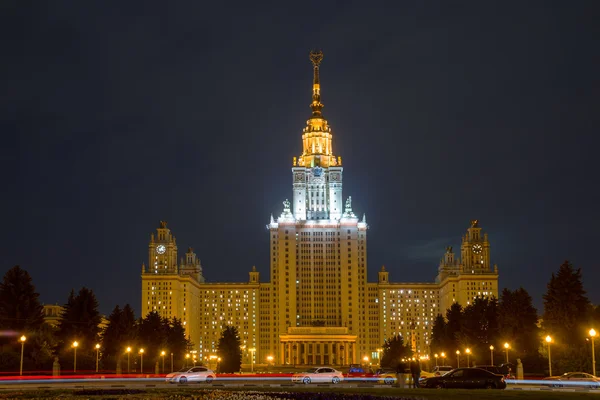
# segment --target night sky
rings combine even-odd
[[[208,282],[246,282],[253,264],[261,273],[261,281],[269,281],[269,248],[266,224],[282,212],[282,201],[292,196],[291,160],[301,152],[301,132],[310,114],[312,68],[307,54],[315,47],[325,51],[321,72],[323,112],[333,129],[333,150],[344,162],[344,198],[351,194],[355,213],[368,216],[368,281],[374,281],[382,264],[390,271],[390,281],[432,282],[446,245],[457,250],[471,219],[478,219],[491,241],[492,263],[498,263],[501,288],[526,287],[540,311],[547,282],[566,258],[582,269],[590,300],[600,304],[598,251],[600,211],[598,151],[600,128],[600,1],[485,1],[295,2],[87,2],[28,2],[17,0],[0,3],[0,117],[2,184],[1,274],[18,263],[30,273],[43,302],[64,304],[72,288],[90,287],[96,294],[103,314],[128,302],[140,313],[141,263],[147,262],[149,237],[164,219],[177,238],[180,258],[191,245],[200,257]]]

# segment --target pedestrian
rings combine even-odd
[[[410,368],[413,382],[413,388],[420,388],[419,382],[421,371],[420,364],[418,360],[413,359],[410,364]]]

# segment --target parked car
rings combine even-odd
[[[170,383],[182,383],[182,384],[190,382],[203,382],[210,383],[216,378],[216,374],[211,370],[206,367],[202,366],[197,366],[193,367],[185,367],[180,370],[166,375],[166,381]]]
[[[375,380],[375,374],[371,368],[362,366],[357,364],[351,364],[348,371],[345,375],[346,379],[350,381],[370,381]]]
[[[379,369],[375,372],[374,376],[377,380],[378,383],[382,383],[386,384],[391,385],[396,383],[396,371],[393,369]]]
[[[512,373],[512,370],[508,368],[502,366],[486,365],[477,365],[476,368],[484,369],[495,374],[499,374],[504,376],[506,380],[507,379],[515,379],[515,377]]]
[[[443,375],[448,372],[454,369],[452,366],[435,366],[432,372],[433,376],[439,376]]]
[[[312,382],[323,383],[332,383],[336,384],[341,382],[344,378],[342,372],[330,367],[315,367],[303,372],[293,374],[292,378],[292,382],[297,383],[301,383],[308,384]]]
[[[553,387],[576,386],[580,386],[592,388],[600,388],[600,379],[593,375],[581,372],[569,372],[562,375],[558,376],[547,377],[542,380],[551,381],[553,382],[547,384],[547,386]]]
[[[475,368],[457,368],[443,375],[424,379],[421,383],[421,387],[432,388],[462,388],[469,389],[474,388],[501,389],[506,388],[506,383],[503,375],[494,374],[483,369]]]

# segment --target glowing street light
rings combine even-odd
[[[171,359],[170,357],[171,363],[171,372],[173,372],[173,357],[174,355],[171,351],[170,355]]]
[[[506,342],[505,341],[504,346],[506,353],[506,363],[510,362],[509,361],[509,350],[510,346],[508,342]]]
[[[550,335],[547,335],[545,339],[546,343],[547,342],[548,347],[548,351],[549,369],[549,376],[552,376],[551,357],[551,350],[550,350],[552,339]]]
[[[457,357],[457,368],[460,368],[460,351],[458,350],[456,351]]]
[[[96,373],[98,373],[99,367],[99,354],[100,344],[96,344],[95,347],[97,355],[96,356]]]
[[[139,352],[141,359],[140,367],[140,371],[143,375],[143,358],[144,350],[142,347],[139,351]]]
[[[440,357],[441,355],[442,361],[442,363],[445,364],[445,360],[446,356],[445,352],[441,352]]]
[[[437,353],[435,354],[434,355],[436,368],[438,365],[438,354]]]
[[[79,343],[76,341],[75,340],[72,344],[72,346],[74,349],[74,374],[76,371],[76,351]]]
[[[381,354],[383,350],[382,348],[378,348],[377,350],[379,365],[381,368]]]
[[[185,355],[186,363],[186,367],[188,367],[188,361],[190,357],[190,354],[189,353]]]
[[[491,364],[491,365],[495,365],[493,363],[493,356],[494,346],[492,345],[490,345],[489,350],[490,348]]]
[[[368,364],[369,360],[368,356],[364,356],[363,359],[363,360],[365,363],[365,365]]]
[[[467,367],[470,367],[470,356],[471,352],[470,348],[466,348],[465,352],[467,355]]]
[[[596,332],[593,328],[591,330],[590,328],[589,334],[591,338],[592,350],[592,359],[593,375],[596,376],[595,354],[594,343],[594,339],[597,333]]]
[[[21,349],[20,368],[20,375],[22,375],[23,367],[24,348],[24,345],[26,340],[26,336],[24,335],[23,334],[20,338],[21,345]]]
[[[129,375],[130,371],[130,357],[131,347],[127,347],[126,349],[127,355],[127,372]]]
[[[166,354],[166,352],[165,351],[161,351],[162,363],[162,372],[164,375],[164,358]]]
[[[272,364],[274,358],[272,358],[274,357],[270,355],[268,356],[267,357],[268,363],[271,364]]]

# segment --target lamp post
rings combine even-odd
[[[504,346],[506,353],[506,363],[510,362],[509,361],[509,350],[510,346],[508,342],[506,342],[505,341]]]
[[[96,352],[96,373],[98,373],[99,367],[99,354],[100,344],[96,344],[95,346]]]
[[[127,373],[130,374],[130,357],[131,347],[127,347],[126,349],[127,355]]]
[[[170,356],[171,356],[170,361],[171,359],[171,372],[173,372],[173,353],[171,353]]]
[[[140,366],[140,371],[143,375],[143,358],[144,350],[142,347],[139,351],[141,360],[139,361],[141,361]]]
[[[76,351],[78,346],[78,342],[76,341],[74,341],[72,345],[72,346],[74,349],[74,374],[76,371]]]
[[[364,355],[363,360],[366,366],[367,364],[368,366],[369,359],[366,355],[365,357]]]
[[[24,345],[26,340],[26,336],[24,335],[23,334],[20,338],[21,345],[21,349],[20,368],[20,375],[22,376],[23,367],[24,349]]]
[[[546,335],[545,341],[547,342],[548,348],[548,353],[549,371],[549,376],[552,376],[551,357],[551,351],[550,347],[552,340],[551,336],[549,334],[547,337]]]
[[[493,354],[494,346],[492,345],[491,344],[489,348],[490,350],[490,355],[491,361],[491,365],[494,365],[493,360]]]
[[[196,364],[196,354],[193,354],[192,357],[193,365],[195,368]]]
[[[381,354],[383,350],[380,348],[378,348],[377,350],[378,358],[379,366],[381,369]]]
[[[594,339],[596,335],[596,331],[592,328],[591,330],[590,328],[589,334],[591,338],[592,350],[592,359],[593,375],[596,376],[595,354],[594,343]]]
[[[273,356],[269,355],[268,357],[267,355],[268,367],[270,367],[272,365],[274,357],[273,359]]]
[[[457,368],[460,368],[460,351],[458,350],[456,351],[457,357]]]
[[[341,364],[343,367],[344,363],[344,349],[345,349],[344,345],[340,345],[341,359]]]
[[[189,353],[185,355],[186,363],[186,367],[188,367],[188,362],[190,355]]]
[[[440,354],[442,359],[442,363],[445,364],[445,359],[446,355],[445,352],[443,352]]]
[[[465,352],[467,355],[467,367],[470,367],[470,356],[471,352],[470,348],[466,348]]]
[[[257,349],[253,347],[248,349],[251,354],[251,372],[253,372],[254,353],[256,350]]]
[[[165,362],[164,358],[166,354],[166,352],[165,351],[161,351],[162,363],[162,372],[164,375],[164,360]]]
[[[438,354],[436,354],[438,353],[434,354],[435,361],[435,365],[437,368],[438,364]]]

